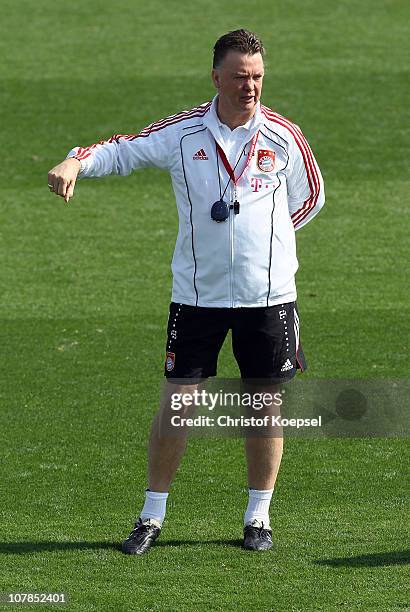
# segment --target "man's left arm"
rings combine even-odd
[[[320,170],[310,147],[299,127],[295,125],[294,130],[294,137],[291,145],[289,171],[287,179],[288,187],[288,201],[289,211],[295,230],[299,229],[308,223],[319,211],[323,206],[325,201],[324,186],[323,179]]]

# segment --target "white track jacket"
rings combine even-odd
[[[258,104],[254,117],[245,125],[231,131],[221,123],[216,112],[217,97],[212,101],[153,123],[137,134],[115,134],[108,140],[86,147],[75,147],[68,155],[81,161],[80,177],[99,177],[112,174],[127,175],[136,169],[151,166],[168,170],[171,176],[179,215],[179,230],[172,262],[173,281],[172,302],[203,307],[263,307],[296,300],[295,274],[298,267],[294,231],[310,221],[324,204],[324,189],[321,174],[312,152],[299,127],[263,105]],[[240,206],[238,215],[232,208],[226,221],[218,223],[211,218],[211,206],[222,197],[229,204],[234,201],[234,186],[217,148],[217,143],[223,149],[236,177],[243,172],[237,184],[236,195]],[[247,159],[253,141],[254,145],[253,155]]]

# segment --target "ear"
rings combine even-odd
[[[220,78],[219,71],[216,69],[212,69],[211,76],[213,82],[216,89],[219,89],[220,85]]]

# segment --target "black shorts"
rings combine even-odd
[[[167,333],[166,355],[164,375],[169,379],[200,379],[216,376],[218,356],[229,330],[232,330],[232,349],[240,370],[242,379],[263,379],[279,383],[293,378],[298,368],[303,372],[307,367],[300,342],[299,321],[296,302],[287,303],[268,307],[246,308],[211,308],[186,305],[172,302],[170,306]]]

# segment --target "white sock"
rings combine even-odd
[[[248,505],[244,517],[244,525],[250,524],[255,520],[263,522],[264,528],[270,528],[269,512],[269,508],[273,492],[273,489],[263,490],[249,489],[249,496]]]
[[[168,492],[156,492],[146,489],[145,494],[145,502],[143,508],[141,512],[140,517],[142,521],[149,519],[154,520],[162,525],[165,517]]]

